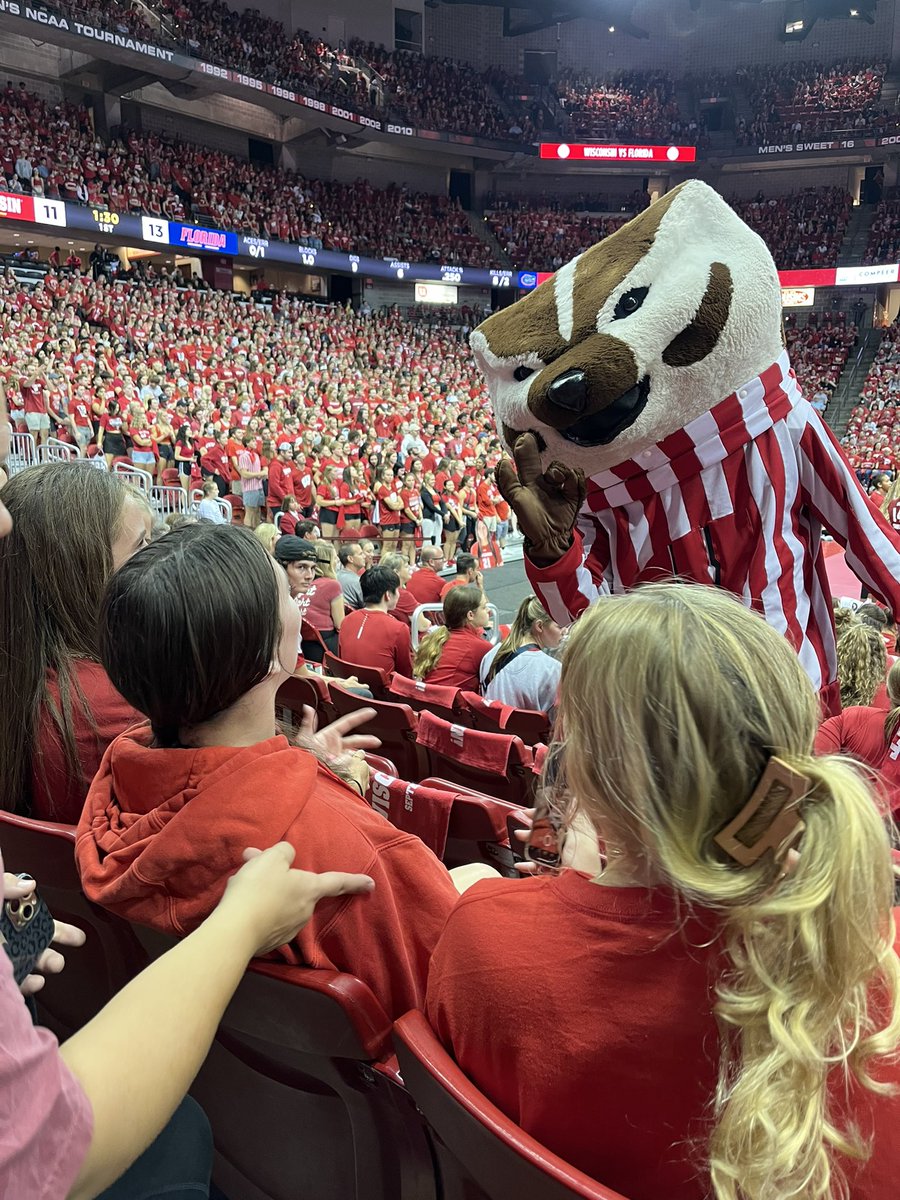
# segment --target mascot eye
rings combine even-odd
[[[640,309],[649,291],[649,287],[643,287],[630,290],[621,296],[614,311],[614,319],[621,319],[626,318]]]
[[[514,379],[520,382],[530,377],[534,373],[534,369],[521,365],[514,369],[513,375]]]

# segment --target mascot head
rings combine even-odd
[[[470,342],[490,389],[498,427],[508,450],[522,431],[536,432],[545,467],[553,458],[583,469],[589,475],[616,465],[683,427],[772,364],[782,351],[780,289],[775,265],[764,243],[710,186],[695,180],[682,183],[605,240],[575,258],[528,296],[489,318],[471,334]]]

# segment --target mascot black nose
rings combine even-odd
[[[570,369],[561,375],[549,385],[547,395],[550,403],[573,412],[580,413],[584,411],[588,401],[585,373],[579,369]]]

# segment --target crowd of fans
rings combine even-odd
[[[786,341],[792,365],[803,393],[811,400],[817,395],[830,397],[836,388],[850,352],[858,338],[858,326],[847,321],[843,311],[808,314],[803,324],[790,312],[784,322]]]
[[[629,219],[629,215],[601,216],[589,213],[585,215],[548,206],[531,207],[523,205],[486,211],[485,221],[513,267],[542,271],[554,271],[575,256],[618,229]]]
[[[572,72],[563,74],[556,86],[559,102],[565,114],[564,132],[567,137],[612,142],[682,142],[697,143],[702,131],[697,119],[682,116],[675,98],[675,79],[664,72],[620,72],[605,80],[588,75]]]
[[[897,420],[900,412],[900,326],[896,323],[883,331],[878,350],[861,389],[860,400],[851,412],[843,442],[845,451],[852,466],[868,478],[879,472],[896,471],[900,465],[898,458]]]
[[[865,258],[865,263],[892,263],[900,260],[900,199],[894,198],[881,201],[878,206],[870,228]]]
[[[490,265],[491,249],[475,235],[457,201],[400,187],[377,189],[363,179],[351,184],[307,179],[297,173],[257,165],[205,147],[124,131],[107,144],[94,133],[88,108],[63,103],[51,106],[23,88],[8,84],[0,99],[0,152],[6,189],[102,206],[114,212],[136,212],[240,231],[247,234],[374,257],[402,256],[412,260]]]
[[[743,67],[740,72],[749,94],[753,115],[749,121],[740,118],[736,130],[738,144],[788,143],[833,130],[847,131],[852,134],[879,133],[893,127],[897,118],[878,103],[887,68],[887,63],[868,64],[843,62],[828,66],[812,62],[795,62],[772,66]]]
[[[732,207],[766,242],[779,268],[789,269],[832,265],[836,262],[851,214],[851,198],[844,187],[811,187],[790,195],[767,198],[761,191],[751,200],[731,199]]]

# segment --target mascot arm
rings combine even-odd
[[[846,550],[846,562],[862,582],[895,612],[900,612],[900,539],[879,511],[870,503],[829,428],[813,412],[799,443],[800,484],[804,500],[821,523]]]
[[[537,566],[526,553],[525,560],[526,574],[539,600],[552,619],[562,626],[570,625],[597,597],[610,593],[609,584],[601,573],[603,565],[593,553],[585,560],[582,536],[577,529],[573,531],[573,542],[562,558],[548,567]]]

